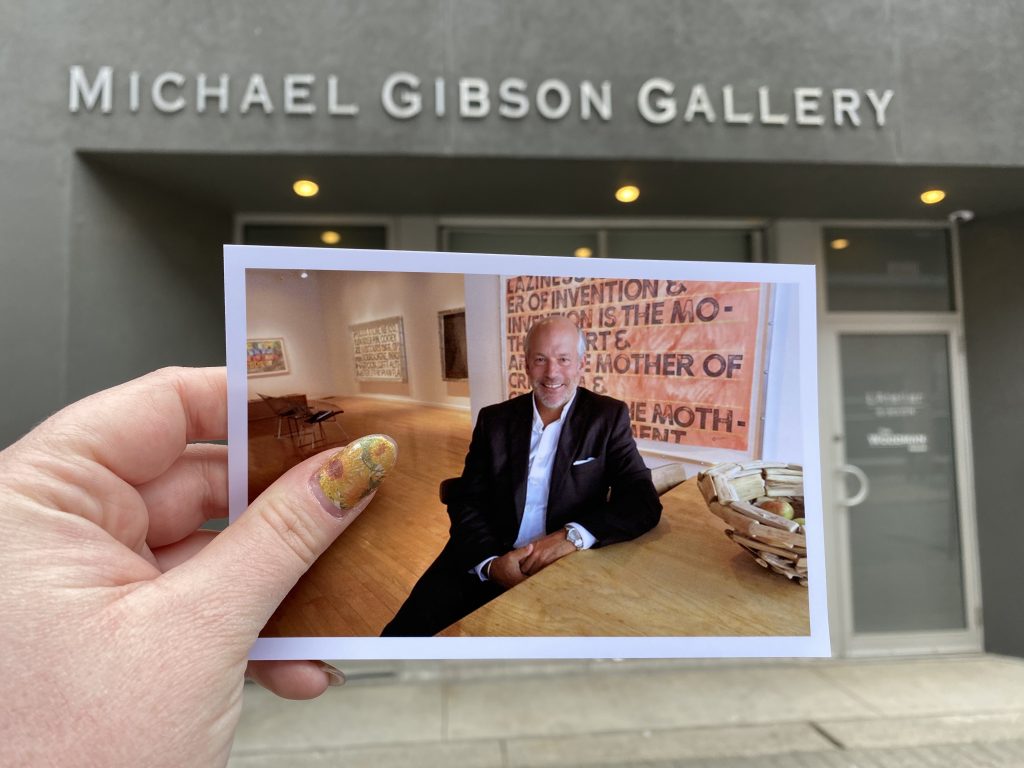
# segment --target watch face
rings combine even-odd
[[[582,548],[583,541],[582,536],[575,528],[568,528],[566,538],[578,549]]]

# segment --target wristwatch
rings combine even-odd
[[[566,526],[566,539],[575,546],[576,550],[582,550],[584,545],[583,537],[579,531],[575,528],[570,526]]]

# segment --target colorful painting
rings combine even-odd
[[[247,375],[251,377],[286,374],[289,372],[283,338],[267,338],[265,339],[248,339],[246,347],[247,357]]]

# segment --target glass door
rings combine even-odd
[[[831,404],[824,413],[825,468],[829,473],[825,503],[836,530],[839,588],[835,593],[842,650],[845,655],[972,651],[981,650],[980,604],[967,425],[967,409],[961,323],[956,307],[952,264],[946,229],[928,230],[925,237],[912,240],[912,231],[903,229],[888,242],[885,231],[826,233],[822,368],[823,402]],[[836,238],[846,241],[845,251],[857,242],[868,248],[853,260],[831,247]]]

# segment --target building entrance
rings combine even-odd
[[[822,278],[825,308],[821,325],[822,426],[826,513],[833,522],[832,604],[834,641],[843,655],[981,650],[980,604],[968,437],[965,364],[955,279],[955,233],[947,229],[825,229]]]

